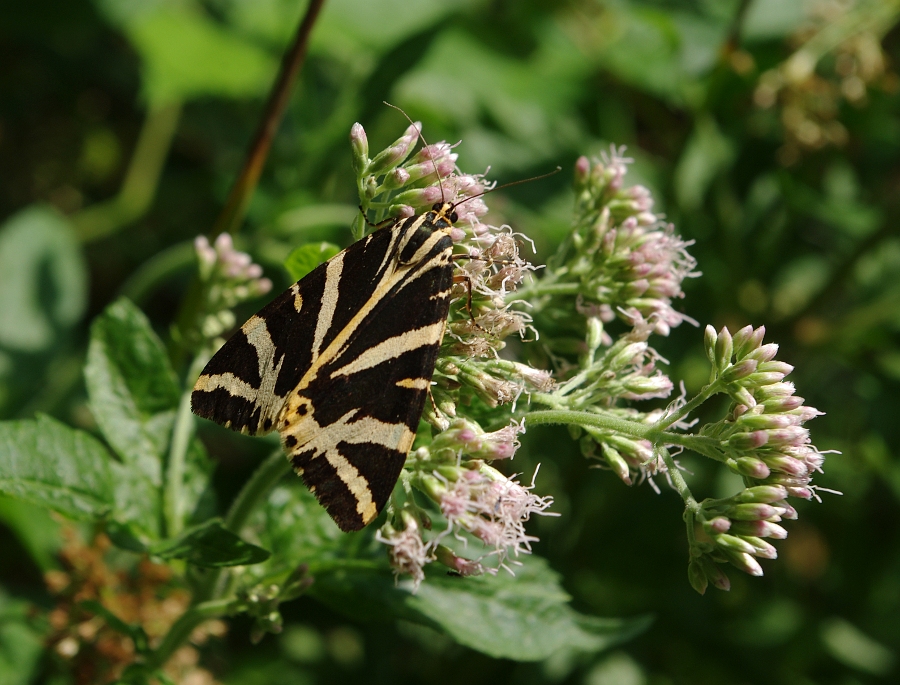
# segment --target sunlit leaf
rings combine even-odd
[[[100,519],[113,510],[115,486],[110,454],[97,439],[85,432],[73,429],[47,416],[40,416],[35,420],[0,422],[0,491],[78,519]]]

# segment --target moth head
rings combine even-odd
[[[455,224],[458,220],[458,215],[455,210],[455,206],[451,203],[447,202],[440,202],[434,204],[432,208],[433,211],[447,219],[451,224]]]

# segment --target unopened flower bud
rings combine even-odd
[[[738,520],[762,520],[771,519],[779,514],[776,509],[770,505],[759,503],[744,503],[734,505],[728,510],[727,514],[731,519]]]
[[[760,485],[745,489],[736,495],[735,494],[734,500],[741,503],[759,503],[768,504],[779,503],[787,496],[784,488],[777,485]],[[758,517],[762,519],[768,517]]]
[[[364,175],[368,161],[368,156],[369,150],[367,136],[363,126],[357,122],[352,125],[350,134],[350,138],[352,154],[352,161],[353,167],[357,174]]]
[[[755,550],[754,546],[739,537],[725,533],[715,536],[714,539],[715,544],[721,549],[737,553],[754,554]]]
[[[717,368],[717,361],[716,348],[718,336],[713,326],[707,325],[704,331],[704,348],[708,359],[713,366]]]
[[[722,380],[729,383],[746,378],[755,372],[758,364],[755,360],[749,359],[745,359],[737,363],[728,367],[723,371],[721,376]]]
[[[725,444],[732,449],[739,451],[751,451],[763,446],[768,442],[769,436],[767,431],[758,430],[758,431],[745,432],[737,433],[728,438]]]
[[[730,532],[736,535],[741,535],[761,537],[767,537],[775,539],[784,539],[788,536],[786,529],[774,522],[763,520],[755,520],[751,521],[737,521],[733,522]]]
[[[709,536],[718,535],[728,532],[732,526],[732,522],[726,517],[722,516],[718,516],[711,519],[703,521],[703,528]]]
[[[717,369],[721,371],[727,367],[731,360],[733,352],[733,337],[725,326],[719,332],[716,340],[715,349],[715,364]]]
[[[752,576],[759,577],[763,576],[763,570],[761,566],[751,554],[737,552],[725,551],[725,554],[729,562],[737,568]]]
[[[729,460],[726,462],[731,469],[741,475],[758,480],[762,480],[770,475],[770,470],[766,463],[759,459],[751,457],[742,457],[737,459]]]

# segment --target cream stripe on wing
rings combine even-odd
[[[430,382],[428,379],[422,378],[407,378],[396,381],[395,385],[399,387],[414,389],[419,389],[423,390],[428,389]]]
[[[205,375],[201,375],[198,379],[193,389],[194,391],[211,392],[220,388],[225,389],[230,395],[244,399],[256,403],[258,396],[258,390],[250,384],[239,378],[229,371],[223,374]]]
[[[241,329],[250,344],[255,348],[258,362],[258,372],[261,380],[265,381],[266,373],[274,359],[275,351],[275,346],[267,327],[265,320],[258,316],[254,315],[248,321],[244,323]]]
[[[336,370],[331,374],[332,378],[342,375],[348,375],[376,366],[422,346],[436,344],[440,342],[446,323],[442,320],[436,323],[420,328],[411,330],[387,339],[376,345],[367,349],[353,361],[343,367]],[[344,350],[337,355],[339,359]]]
[[[339,294],[339,285],[342,273],[344,252],[337,255],[327,262],[326,275],[323,291],[320,311],[317,321],[312,349],[312,363],[316,361],[320,353],[324,338],[331,325],[336,308]]]
[[[356,500],[356,509],[365,524],[369,523],[377,514],[377,508],[372,498],[372,493],[368,482],[350,462],[334,448],[326,452],[325,456],[330,465],[336,470],[337,475],[350,491]]]

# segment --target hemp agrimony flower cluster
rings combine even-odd
[[[435,560],[464,575],[495,571],[536,541],[523,528],[531,514],[546,514],[552,499],[538,496],[485,462],[513,457],[525,425],[566,422],[585,455],[610,470],[629,485],[661,476],[684,498],[690,550],[689,576],[694,588],[703,593],[709,583],[726,590],[729,582],[719,565],[726,562],[755,576],[763,572],[755,558],[776,558],[775,549],[762,538],[781,539],[787,532],[777,522],[797,515],[785,498],[815,496],[810,480],[824,460],[801,425],[816,415],[783,379],[792,367],[773,359],[778,346],[762,343],[764,329],[747,327],[735,334],[707,329],[706,347],[714,367],[710,381],[693,400],[677,399],[666,409],[638,410],[630,402],[670,396],[674,384],[657,365],[663,361],[648,342],[652,335],[665,335],[689,318],[675,308],[685,278],[698,276],[686,242],[653,209],[648,189],[623,183],[630,160],[614,147],[599,160],[578,159],[575,169],[576,206],[573,228],[538,280],[534,267],[519,256],[516,233],[481,222],[488,210],[480,194],[491,188],[482,175],[459,174],[453,149],[444,142],[426,146],[410,158],[421,128],[415,123],[395,143],[369,160],[365,130],[357,123],[350,132],[362,208],[395,217],[413,216],[440,201],[455,202],[460,219],[451,234],[460,254],[458,286],[432,384],[433,403],[424,414],[435,435],[418,436],[421,444],[411,454],[377,539],[388,545],[395,573],[412,576],[414,588],[423,581],[425,565]],[[686,448],[716,460],[744,478],[744,489],[728,499],[696,501],[672,456]],[[733,401],[724,419],[688,434],[690,412],[719,392]],[[526,357],[554,369],[553,373],[498,355],[513,332],[533,343],[522,348]],[[481,541],[482,551],[473,558],[461,554],[471,540]],[[501,428],[487,433],[481,425]],[[471,312],[464,306],[471,292]]]
[[[236,321],[232,308],[241,302],[261,296],[269,292],[273,286],[271,280],[263,276],[262,266],[254,263],[249,255],[235,250],[230,233],[223,233],[218,235],[213,244],[204,236],[198,236],[193,242],[199,265],[199,273],[202,292],[202,310],[199,314],[199,337],[205,341],[215,341],[225,332],[234,328]]]
[[[783,380],[792,367],[774,359],[778,346],[763,343],[764,329],[745,327],[735,334],[706,328],[706,350],[713,367],[709,383],[693,399],[677,398],[666,407],[642,411],[634,402],[669,397],[675,384],[658,366],[665,362],[650,344],[652,335],[666,336],[684,321],[697,324],[675,308],[685,278],[698,276],[686,242],[655,212],[648,189],[624,184],[629,161],[616,147],[596,161],[581,157],[575,164],[576,203],[572,230],[541,274],[518,253],[525,237],[481,220],[488,212],[482,194],[494,186],[482,176],[459,173],[453,146],[441,141],[414,152],[422,127],[413,123],[396,142],[370,158],[366,134],[361,124],[353,124],[350,137],[362,210],[376,221],[414,216],[441,202],[452,202],[459,219],[449,232],[459,256],[450,312],[423,417],[431,430],[420,430],[375,538],[386,545],[395,574],[410,576],[414,590],[425,579],[425,566],[436,561],[463,576],[512,570],[519,555],[529,553],[536,538],[524,530],[532,514],[548,515],[552,500],[493,467],[490,462],[513,458],[526,426],[564,422],[585,456],[631,485],[647,481],[659,492],[660,477],[681,495],[686,511],[690,582],[699,591],[730,586],[721,564],[728,563],[754,576],[763,574],[757,559],[775,559],[775,548],[766,540],[786,537],[781,521],[797,517],[788,497],[816,498],[811,479],[825,458],[810,442],[804,423],[819,414],[794,395],[794,386]],[[202,335],[208,342],[234,323],[229,308],[242,298],[266,291],[270,285],[245,254],[235,253],[228,238],[220,238],[215,247],[197,239],[205,301]],[[674,457],[686,448],[718,462],[743,478],[743,489],[729,498],[698,501],[691,492]],[[726,394],[732,401],[723,419],[695,430],[689,415],[715,394]],[[507,339],[514,334],[525,344],[517,346],[523,361],[508,358]],[[352,226],[357,239],[368,229],[362,213]]]
[[[396,142],[370,159],[365,131],[360,124],[354,124],[350,135],[362,209],[376,212],[376,218],[413,216],[429,209],[437,202],[453,202],[459,219],[450,233],[462,258],[445,335],[423,418],[438,431],[434,438],[411,452],[399,487],[388,504],[388,522],[378,531],[378,538],[389,546],[394,570],[412,576],[415,587],[424,579],[423,566],[436,560],[464,576],[497,570],[486,563],[491,556],[500,567],[512,556],[529,552],[533,538],[525,534],[524,525],[532,513],[544,513],[551,503],[485,462],[512,457],[519,445],[517,435],[525,430],[521,422],[511,421],[516,400],[525,392],[552,390],[553,384],[549,373],[518,362],[502,360],[498,355],[510,335],[528,336],[531,316],[514,308],[514,290],[533,267],[519,255],[517,236],[507,227],[495,227],[481,222],[488,209],[480,195],[492,186],[480,175],[460,174],[456,168],[457,155],[445,141],[423,147],[410,157],[420,135],[421,124],[412,124]],[[486,551],[474,560],[458,555],[446,543],[452,540],[464,546],[472,538],[480,541]],[[506,424],[498,430],[486,433],[481,424]],[[430,509],[417,503],[415,492],[431,502]],[[433,517],[439,514],[445,524],[436,528]],[[465,419],[458,415],[459,406],[465,405]],[[357,232],[364,228],[362,217],[356,223]]]

